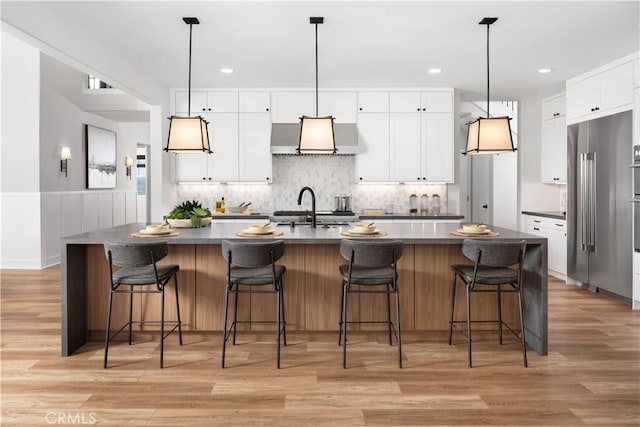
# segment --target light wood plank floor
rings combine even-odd
[[[467,369],[466,346],[463,335],[455,335],[455,346],[447,346],[445,333],[404,333],[404,369],[397,368],[397,348],[387,346],[385,333],[351,333],[347,371],[341,368],[341,349],[336,345],[337,334],[289,334],[289,345],[282,352],[282,370],[276,370],[273,333],[241,334],[239,345],[228,347],[226,370],[220,369],[220,334],[185,333],[185,346],[179,347],[176,337],[169,337],[165,355],[165,369],[159,369],[157,336],[136,335],[133,347],[117,341],[110,352],[110,369],[102,370],[103,342],[92,342],[70,358],[60,357],[60,269],[55,267],[40,271],[2,270],[1,299],[2,425],[100,424],[105,425],[403,425],[408,426],[423,425],[601,425],[640,425],[640,313],[633,313],[628,306],[552,279],[549,292],[550,352],[546,358],[529,351],[529,369],[522,368],[520,347],[512,338],[500,348],[495,333],[475,334],[474,369]]]

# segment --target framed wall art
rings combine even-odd
[[[103,189],[116,187],[116,132],[89,125],[85,125],[86,156],[86,185],[88,189]]]

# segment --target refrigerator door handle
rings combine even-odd
[[[587,153],[587,160],[589,164],[589,216],[589,229],[588,233],[589,235],[588,244],[589,252],[594,252],[596,245],[596,208],[597,204],[596,197],[596,174],[597,170],[596,153]]]
[[[580,216],[580,238],[581,250],[584,251],[586,250],[586,218],[587,214],[586,191],[586,164],[586,157],[585,153],[580,153],[579,177],[580,179],[579,189],[580,199],[580,210],[579,208]]]

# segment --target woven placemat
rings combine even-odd
[[[176,231],[171,231],[170,233],[162,234],[146,234],[135,232],[137,233],[131,233],[132,238],[133,237],[142,238],[160,238],[171,237],[180,235],[180,233]]]
[[[474,237],[472,238],[481,237],[494,237],[499,235],[499,232],[491,231],[492,232],[482,233],[466,233],[455,231],[451,231],[450,234],[455,236],[466,237]]]
[[[272,231],[272,232],[265,234],[255,234],[243,232],[240,232],[236,233],[236,236],[240,237],[261,238],[265,238],[279,236],[283,235],[283,231]]]
[[[367,238],[368,237],[379,237],[388,235],[388,233],[383,231],[378,231],[374,233],[367,234],[363,233],[355,233],[347,231],[342,231],[340,234],[344,236],[353,237]]]

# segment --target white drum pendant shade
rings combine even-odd
[[[469,124],[467,143],[466,148],[463,154],[495,154],[515,151],[510,126],[510,117],[496,117],[494,118],[479,118]]]
[[[303,116],[301,119],[301,128],[298,152],[308,154],[331,154],[336,152],[334,135],[333,122],[334,118],[330,116],[326,117],[315,117]]]
[[[167,146],[165,150],[177,153],[191,153],[200,152],[211,153],[207,126],[207,122],[200,116],[192,117],[187,117],[171,116],[170,121],[169,134]]]

